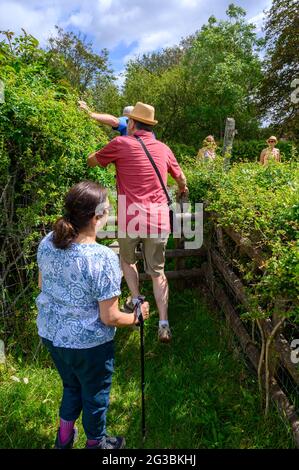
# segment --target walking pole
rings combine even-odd
[[[141,306],[145,299],[145,297],[143,296],[139,296],[138,299],[139,300],[137,304],[136,303],[137,312],[137,316],[140,326],[140,340],[141,362],[141,381],[142,403],[142,431],[143,443],[145,440],[146,435],[145,414],[145,398],[144,394],[145,386],[144,360],[144,320],[142,315]]]

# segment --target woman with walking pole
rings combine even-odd
[[[38,249],[39,285],[41,292],[37,298],[38,316],[37,320],[38,332],[43,342],[48,349],[63,383],[63,393],[60,409],[60,423],[55,442],[55,448],[64,449],[72,448],[76,433],[74,425],[82,410],[82,423],[87,439],[85,448],[90,449],[111,449],[124,448],[125,438],[106,436],[106,421],[114,364],[114,338],[116,327],[125,327],[140,323],[139,313],[144,321],[149,315],[149,302],[143,302],[137,315],[136,311],[130,314],[121,312],[118,307],[118,298],[120,294],[121,274],[118,257],[111,249],[96,242],[96,233],[106,224],[109,211],[109,203],[106,190],[97,183],[86,181],[75,185],[68,193],[65,200],[65,211],[63,216],[57,220],[52,231],[41,241]]]

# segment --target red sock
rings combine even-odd
[[[94,440],[88,439],[87,441],[87,445],[90,446],[96,445],[99,441],[100,440]]]
[[[64,444],[69,441],[73,433],[73,432],[75,421],[67,421],[60,418],[60,426],[59,435],[61,443]]]

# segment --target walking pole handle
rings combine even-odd
[[[142,324],[144,323],[143,314],[142,316],[141,306],[144,302],[145,300],[145,296],[140,296],[142,295],[138,296],[138,302],[135,304],[136,314],[138,321],[137,326],[139,326],[142,322]]]

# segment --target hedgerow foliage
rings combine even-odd
[[[0,41],[0,77],[5,87],[5,102],[0,105],[0,183],[1,213],[0,230],[1,246],[0,259],[3,276],[1,287],[4,293],[3,297],[2,312],[6,314],[14,314],[18,306],[22,306],[22,300],[27,304],[28,297],[24,296],[23,292],[31,292],[36,282],[35,258],[37,242],[46,231],[50,229],[52,223],[61,213],[63,197],[70,186],[84,179],[96,179],[107,186],[112,180],[112,174],[102,169],[88,169],[86,163],[87,154],[107,143],[107,138],[101,129],[76,108],[78,97],[68,82],[59,77],[52,66],[50,54],[38,48],[38,43],[33,37],[26,35],[18,38],[8,44]]]
[[[230,227],[243,236],[249,238],[255,247],[260,250],[265,259],[262,271],[256,269],[256,265],[251,260],[233,259],[236,255],[232,255],[232,260],[247,282],[248,287],[257,304],[271,308],[277,299],[283,299],[291,315],[299,319],[298,303],[299,291],[299,242],[298,238],[299,228],[299,170],[297,162],[281,163],[273,163],[266,166],[262,166],[256,163],[239,163],[232,166],[228,172],[223,172],[223,161],[219,158],[214,164],[198,163],[187,166],[186,171],[191,198],[195,202],[206,201],[208,205],[207,210],[216,213],[218,223],[224,227]]]
[[[265,140],[247,140],[245,141],[235,140],[232,149],[231,162],[254,162],[259,161],[260,155],[262,150],[268,147],[268,146]],[[174,142],[168,142],[177,159],[180,163],[184,163],[185,160],[191,157],[195,158],[199,150],[202,146],[202,142],[198,142],[198,147],[190,146],[192,145],[181,144]],[[299,150],[298,143],[287,141],[279,141],[276,147],[280,150],[282,161],[298,161],[298,156]],[[223,143],[219,141],[217,152],[221,156]]]

